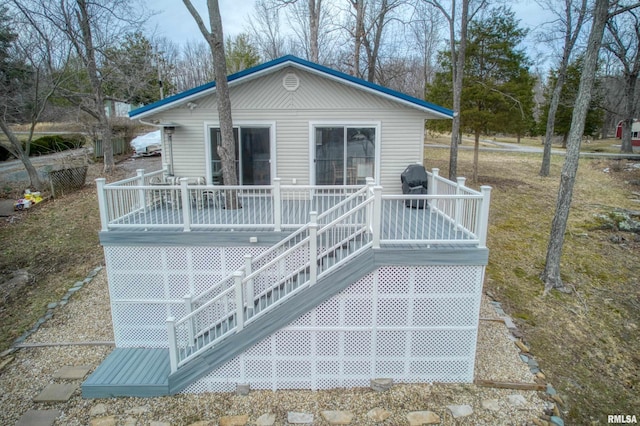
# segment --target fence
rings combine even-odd
[[[116,155],[124,154],[131,151],[129,144],[127,143],[124,138],[112,138],[113,154]],[[102,140],[94,140],[94,158],[102,158],[104,155],[103,145]]]
[[[51,194],[54,198],[59,197],[67,193],[75,191],[82,188],[85,184],[85,182],[88,166],[69,168],[49,172],[49,177],[51,190]]]

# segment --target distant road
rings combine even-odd
[[[484,146],[480,146],[480,151],[491,152],[505,152],[528,153],[543,153],[543,148],[511,143],[500,142],[491,140],[481,139],[480,142],[491,145],[491,147]],[[627,154],[623,153],[595,153],[581,152],[580,157],[587,158],[603,158],[640,160],[640,153]],[[432,147],[449,148],[449,145],[441,144],[425,144],[424,147]],[[564,150],[552,149],[551,153],[555,155],[564,155],[567,153]],[[459,148],[463,150],[472,150],[473,146],[462,145]],[[473,139],[469,138],[463,138],[463,140],[473,142]]]

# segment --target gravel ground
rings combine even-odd
[[[91,410],[97,406],[105,411],[101,416],[115,416],[115,424],[142,425],[164,422],[173,425],[188,425],[205,419],[215,425],[221,416],[248,415],[252,425],[261,414],[272,413],[276,415],[276,424],[286,424],[287,413],[293,411],[314,414],[315,424],[327,424],[319,413],[324,410],[345,410],[355,414],[353,424],[376,424],[365,416],[369,410],[380,406],[392,414],[383,424],[392,425],[408,424],[406,417],[408,412],[429,410],[439,414],[442,425],[524,425],[543,414],[546,403],[538,392],[478,387],[470,384],[450,385],[446,384],[396,385],[387,392],[377,393],[367,389],[342,389],[326,391],[253,391],[247,396],[228,394],[181,395],[158,398],[120,398],[100,400],[86,400],[81,398],[79,388],[68,402],[52,404],[35,403],[31,401],[47,384],[61,382],[52,375],[63,366],[87,365],[94,369],[113,349],[108,346],[73,346],[23,348],[12,355],[14,359],[0,373],[0,425],[14,424],[29,409],[59,409],[63,414],[57,419],[56,425],[86,425],[91,423]],[[94,279],[75,295],[66,306],[56,308],[55,315],[28,339],[26,343],[96,342],[113,340],[106,274],[103,269]],[[533,375],[520,359],[512,337],[503,323],[483,320],[480,324],[476,369],[476,378],[516,382],[533,382]],[[467,404],[474,408],[473,415],[455,420],[446,407],[451,404],[459,405]],[[483,301],[480,318],[498,318],[487,301]],[[499,410],[482,409],[482,401],[496,400]],[[524,396],[524,402],[518,406],[510,402],[508,396],[517,394]]]

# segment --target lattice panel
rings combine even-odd
[[[422,267],[383,267],[365,277],[224,365],[190,385],[184,392],[188,393],[233,391],[237,383],[249,383],[253,389],[327,389],[341,387],[368,387],[371,378],[391,377],[397,382],[470,382],[473,377],[480,300],[482,285],[483,267],[453,266],[426,266]]]
[[[117,347],[167,347],[166,319],[170,316],[181,319],[186,313],[183,299],[188,293],[194,297],[208,290],[239,267],[244,265],[244,254],[258,255],[267,247],[148,247],[108,246],[104,248],[108,275],[115,338]]]

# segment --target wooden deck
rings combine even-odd
[[[400,243],[404,241],[413,245],[423,240],[426,244],[443,243],[473,243],[475,236],[457,226],[448,216],[428,206],[421,208],[406,207],[401,200],[383,200],[382,211],[381,239],[383,243]],[[258,200],[248,197],[242,200],[242,208],[233,210],[225,209],[218,205],[205,204],[191,210],[191,231],[235,231],[274,232],[273,209],[270,199]],[[184,231],[183,209],[165,204],[160,204],[146,211],[123,217],[111,223],[113,231],[125,230],[130,231]],[[318,206],[311,202],[286,201],[282,202],[282,222],[281,227],[283,231],[292,231],[307,223],[311,211],[318,210]]]

